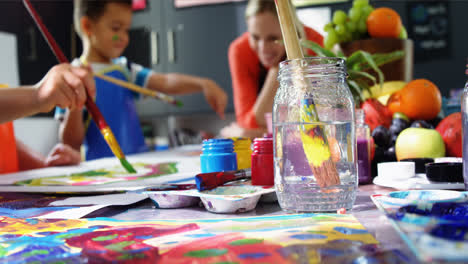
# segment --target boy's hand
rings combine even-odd
[[[55,166],[74,165],[79,164],[81,161],[81,157],[80,153],[69,146],[64,144],[59,143],[61,144],[58,144],[54,147],[46,158],[45,162],[45,166],[49,167],[50,166]]]
[[[63,108],[68,108],[72,109],[77,108],[82,108],[87,98],[86,92],[88,92],[90,96],[94,97],[95,93],[95,86],[92,74],[89,68],[82,68],[74,67],[69,64],[59,64],[61,65],[54,66],[38,84],[37,87],[37,99],[42,112],[48,112],[56,106]]]
[[[203,90],[204,95],[207,101],[217,114],[223,119],[225,118],[224,112],[227,104],[227,96],[223,89],[222,89],[213,81],[208,79],[204,79],[202,84]]]

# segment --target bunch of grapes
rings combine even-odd
[[[354,40],[361,39],[367,34],[367,27],[366,23],[368,15],[375,9],[369,4],[369,0],[354,0],[352,7],[347,14],[342,10],[336,10],[333,15],[332,22],[325,25],[324,30],[328,33],[324,41],[324,45],[326,49],[331,49],[335,44]]]

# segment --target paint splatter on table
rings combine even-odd
[[[327,263],[338,263],[351,262],[358,258],[370,261],[383,261],[390,258],[395,258],[395,253],[379,251],[377,241],[352,215],[312,214],[253,217],[225,219],[140,221],[122,221],[106,218],[71,220],[21,219],[4,217],[0,219],[0,262],[50,262],[63,261],[69,263],[88,261],[93,264],[112,260],[122,263],[145,263],[157,261],[175,263],[294,263],[327,261]]]

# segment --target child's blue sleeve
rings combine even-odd
[[[59,121],[62,121],[64,119],[66,111],[67,110],[59,107],[56,107],[55,109],[54,118]]]

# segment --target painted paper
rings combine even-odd
[[[140,189],[157,184],[166,183],[190,183],[194,182],[194,176],[200,172],[200,162],[198,156],[189,155],[201,147],[200,146],[181,149],[176,149],[168,151],[147,153],[127,156],[127,159],[136,169],[138,173],[132,174],[127,173],[121,166],[119,161],[115,158],[105,158],[81,163],[79,166],[53,167],[9,174],[5,174],[0,177],[0,192],[36,192],[59,193],[84,193],[103,192],[126,191]]]
[[[125,205],[133,204],[148,198],[144,195],[135,193],[126,193],[91,196],[68,197],[64,196],[41,195],[16,193],[2,193],[0,196],[0,216],[19,218],[42,218],[73,219],[77,219],[85,216],[97,210],[108,206]]]
[[[121,221],[107,218],[71,220],[29,219],[0,218],[0,262],[16,263],[23,262],[54,263],[58,261],[69,263],[80,262],[99,263],[113,261],[117,263],[154,263],[158,261],[162,263],[317,263],[321,261],[328,263],[349,263],[358,259],[369,262],[395,259],[395,255],[383,253],[378,250],[377,241],[352,215],[316,214],[301,214],[263,217],[253,217],[226,219],[135,221]],[[401,263],[396,260],[391,263]]]
[[[468,208],[467,193],[463,192],[434,190],[395,192],[397,195],[381,195],[383,194],[372,195],[371,198],[380,210],[385,213],[407,245],[422,262],[451,261],[468,262]]]

